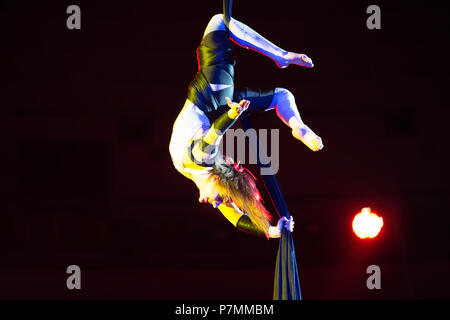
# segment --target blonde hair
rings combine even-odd
[[[273,218],[263,205],[263,200],[256,186],[256,179],[250,171],[235,163],[229,158],[225,159],[218,155],[209,179],[215,180],[215,187],[223,199],[228,201],[232,200],[240,210],[247,214],[253,223],[261,230],[265,233],[268,239],[268,230]]]

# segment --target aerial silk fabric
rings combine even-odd
[[[302,300],[301,295],[299,279],[297,266],[294,246],[291,232],[284,230],[280,240],[275,269],[273,299],[276,300]]]
[[[274,281],[273,300],[301,300],[301,293],[297,265],[292,233],[285,229],[283,229],[281,234],[275,268]],[[270,175],[262,175],[263,180],[275,208],[281,217],[291,218],[286,204],[277,180],[275,174]],[[240,120],[244,130],[247,130],[253,127],[249,118],[245,113],[240,115]],[[256,150],[252,150],[257,154],[259,167],[263,166],[259,160],[259,142]]]

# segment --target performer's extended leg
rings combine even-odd
[[[245,24],[229,16],[228,30],[229,29],[231,38],[234,42],[243,47],[254,50],[271,58],[280,68],[284,68],[291,64],[295,64],[307,67],[313,67],[313,64],[310,58],[305,55],[284,50],[265,38]],[[219,30],[226,30],[227,27],[222,14],[216,14],[210,21],[204,33],[204,36],[212,31]]]
[[[294,96],[290,91],[284,88],[276,88],[272,90],[253,89],[245,88],[236,90],[233,98],[236,102],[242,99],[250,100],[250,104],[247,113],[259,112],[274,109],[275,109],[278,116],[282,121],[292,129],[292,135],[301,141],[313,151],[317,151],[323,148],[322,140],[302,121]]]
[[[292,129],[292,135],[301,141],[313,151],[317,151],[323,148],[323,144],[321,138],[318,136],[302,121],[296,104],[294,95],[289,90],[282,88],[275,88],[274,98],[272,102],[272,107],[274,107],[279,118]]]
[[[280,48],[243,23],[233,18],[230,19],[229,28],[231,37],[234,42],[243,47],[254,50],[271,58],[280,68],[284,68],[291,64],[295,64],[307,67],[313,67],[312,60],[306,55],[287,51]]]

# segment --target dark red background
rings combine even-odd
[[[2,39],[1,126],[0,207],[0,298],[241,299],[271,299],[278,241],[261,239],[237,231],[218,211],[197,201],[199,191],[171,165],[168,147],[172,125],[186,98],[187,86],[197,70],[195,51],[210,16],[221,11],[221,0],[140,2],[84,1],[27,2],[4,0],[0,8]],[[366,29],[366,9],[373,1],[234,1],[233,15],[285,49],[307,53],[316,64],[312,70],[292,66],[281,71],[267,57],[239,48],[236,69],[237,85],[286,87],[294,93],[304,121],[323,138],[325,149],[315,154],[290,136],[290,131],[271,111],[253,118],[256,128],[280,128],[280,169],[277,177],[296,225],[294,236],[303,299],[426,299],[449,298],[449,238],[448,183],[448,100],[443,100],[449,83],[444,48],[449,36],[445,31],[446,11],[436,3],[376,2],[381,8],[382,30]],[[359,241],[351,231],[352,217],[365,205],[384,217],[385,225],[379,237],[371,241]],[[69,291],[66,287],[66,268],[73,263],[82,269],[82,291]],[[66,29],[66,7],[77,3],[82,11],[81,31]],[[366,289],[366,267],[373,264],[382,267],[381,290]]]

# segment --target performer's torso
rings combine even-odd
[[[194,140],[202,138],[210,128],[211,124],[205,114],[195,105],[191,101],[186,100],[185,104],[174,123],[169,148],[170,154],[174,165],[178,171],[190,179],[192,173],[198,174],[207,173],[211,168],[200,166],[193,161],[190,156],[190,148]]]
[[[199,174],[208,172],[211,168],[205,168],[194,163],[190,158],[190,147],[193,140],[201,138],[209,129],[214,120],[229,108],[226,101],[225,97],[232,99],[234,92],[234,68],[235,60],[234,45],[229,36],[227,31],[217,30],[209,33],[203,38],[197,50],[199,69],[194,79],[190,84],[188,90],[188,96],[185,104],[174,124],[169,148],[172,160],[177,170],[190,179],[191,173]]]

